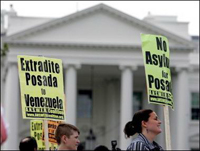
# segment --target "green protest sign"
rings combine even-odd
[[[142,46],[143,57],[144,59],[145,71],[147,86],[148,102],[150,103],[163,105],[167,105],[171,107],[173,110],[173,103],[172,86],[170,68],[169,63],[170,65],[170,54],[168,42],[167,38],[163,36],[155,35],[151,35],[141,34]]]

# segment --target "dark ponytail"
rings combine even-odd
[[[136,132],[133,125],[132,121],[130,121],[125,125],[124,132],[127,138],[129,138],[129,137],[134,135]]]
[[[124,132],[127,138],[129,138],[131,136],[135,135],[135,133],[141,133],[142,131],[142,121],[146,121],[147,122],[150,116],[150,114],[154,111],[150,109],[143,109],[145,110],[140,110],[134,114],[132,121],[130,121],[125,125]]]

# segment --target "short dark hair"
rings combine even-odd
[[[75,126],[70,124],[64,123],[60,123],[57,128],[55,132],[55,138],[59,146],[60,143],[61,145],[61,138],[64,134],[65,135],[69,138],[72,134],[73,136],[73,131],[79,132],[77,133],[80,134],[80,133],[79,129]]]
[[[37,146],[38,148],[37,143],[37,142],[35,138],[30,136],[28,136],[24,138],[20,141],[19,147],[20,151],[32,151],[37,150]]]
[[[131,136],[135,135],[135,133],[141,133],[142,131],[142,121],[146,121],[147,122],[150,116],[150,114],[154,111],[150,109],[143,109],[145,110],[140,110],[134,114],[132,121],[129,121],[125,126],[124,131],[125,135],[129,138]]]
[[[95,151],[109,151],[109,150],[106,146],[100,145],[101,146],[97,146],[94,150]]]

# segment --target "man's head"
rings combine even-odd
[[[59,124],[56,130],[55,134],[55,138],[59,146],[61,146],[62,149],[71,150],[77,150],[78,145],[80,142],[78,138],[80,133],[80,132],[77,127],[76,127],[73,125],[64,123],[60,123],[62,124]]]
[[[34,137],[28,136],[24,138],[20,141],[19,147],[20,151],[37,151],[37,143]]]
[[[109,151],[109,150],[106,146],[100,145],[101,146],[97,146],[94,150],[95,151]]]

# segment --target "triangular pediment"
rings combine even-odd
[[[73,14],[67,16],[62,18],[56,19],[47,23],[40,25],[28,30],[9,36],[7,39],[8,42],[17,42],[52,43],[63,43],[100,44],[107,44],[130,45],[141,45],[140,35],[141,33],[148,34],[153,34],[166,36],[168,38],[170,45],[175,46],[182,46],[193,47],[192,43],[188,40],[182,38],[178,36],[159,28],[147,23],[143,21],[128,15],[115,9],[103,4],[98,5]]]

